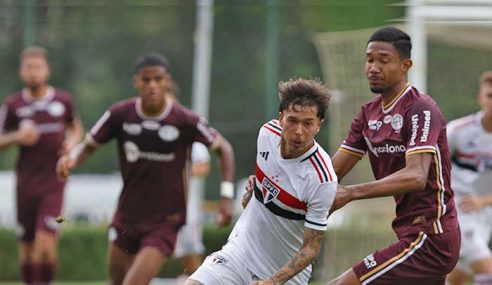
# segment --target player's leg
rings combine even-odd
[[[16,211],[18,225],[16,231],[18,238],[18,250],[19,265],[22,281],[26,284],[30,284],[34,282],[36,268],[33,263],[32,257],[34,248],[34,242],[38,201],[22,194],[26,191],[21,191],[17,190],[17,204]]]
[[[487,257],[474,262],[471,264],[471,268],[473,271],[475,275],[474,279],[475,283],[475,285],[492,285],[492,257]]]
[[[29,284],[33,282],[33,271],[32,258],[31,258],[33,246],[33,242],[28,242],[20,240],[18,243],[19,255],[18,253],[20,271],[22,280],[25,284]]]
[[[179,258],[185,268],[185,274],[190,275],[196,271],[202,262],[202,255],[205,249],[202,240],[202,228],[200,224],[196,223],[192,223],[186,224],[180,229],[177,240],[175,251],[175,257]]]
[[[159,272],[166,259],[164,255],[157,249],[153,247],[147,246],[141,249],[137,254],[124,279],[123,285],[147,285]]]
[[[353,269],[350,269],[348,270],[335,279],[329,282],[328,285],[359,285],[361,284],[358,278],[354,272]]]
[[[117,245],[112,242],[109,245],[109,250],[108,254],[109,260],[109,280],[108,285],[122,285],[126,275],[133,261],[135,255],[127,252],[123,250]]]
[[[455,267],[452,272],[449,273],[447,277],[447,281],[446,285],[465,285],[469,280],[473,276],[458,267]]]
[[[201,265],[202,261],[201,255],[189,255],[182,257],[181,260],[185,268],[185,273],[189,275],[190,275],[196,271],[199,267]]]

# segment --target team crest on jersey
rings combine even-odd
[[[263,203],[265,204],[271,201],[277,197],[280,192],[280,190],[278,189],[271,183],[266,179],[264,179],[262,183],[263,189],[262,194],[263,192]]]
[[[176,140],[179,136],[180,132],[179,131],[175,126],[169,125],[164,125],[166,126],[162,126],[158,131],[158,134],[161,139],[165,141],[172,141]]]
[[[65,107],[61,102],[55,101],[54,101],[47,106],[47,112],[52,116],[57,117],[62,116],[65,112]]]
[[[398,132],[399,131],[400,131],[403,125],[403,119],[402,115],[398,114],[395,114],[391,119],[391,125],[394,130]]]

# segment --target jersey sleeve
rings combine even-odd
[[[337,186],[337,181],[329,181],[324,183],[318,183],[312,192],[308,200],[307,205],[307,211],[304,226],[313,229],[321,231],[325,231],[327,227],[328,212],[332,205],[335,197]]]
[[[67,94],[66,102],[65,103],[67,112],[66,113],[65,117],[65,121],[67,124],[71,124],[73,121],[76,115],[73,97],[69,94]]]
[[[435,105],[428,102],[422,101],[412,105],[410,107],[405,115],[405,130],[407,139],[406,144],[406,156],[418,153],[428,152],[435,153],[438,138],[443,126],[441,113],[436,107]]]
[[[114,110],[110,109],[105,112],[99,119],[86,135],[88,142],[94,146],[98,146],[107,142],[112,139],[115,135],[115,120]]]
[[[7,102],[3,102],[0,106],[0,134],[16,129],[18,124],[18,120],[14,113],[12,109]]]
[[[365,123],[364,109],[361,109],[358,114],[354,117],[348,134],[338,150],[360,157],[358,158],[362,158],[367,150],[367,145],[364,139],[363,134],[363,130]]]
[[[207,148],[204,144],[198,142],[194,142],[192,145],[192,150],[191,157],[192,163],[205,163],[209,162],[211,158],[209,152]]]
[[[214,128],[210,127],[208,121],[203,117],[198,117],[198,119],[193,120],[195,124],[192,124],[191,133],[190,131],[191,140],[195,142],[199,142],[203,144],[208,147],[214,147],[219,141],[220,135]]]
[[[451,122],[447,124],[447,137],[448,145],[451,156],[453,156],[456,151],[457,146],[457,142],[456,125],[456,121],[451,121]]]

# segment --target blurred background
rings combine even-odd
[[[343,139],[352,119],[362,103],[374,95],[369,92],[363,70],[366,42],[373,30],[385,25],[397,25],[412,35],[414,67],[410,82],[434,97],[448,120],[477,111],[476,97],[479,75],[492,67],[492,1],[418,0],[401,1],[383,0],[77,0],[0,0],[0,99],[23,87],[18,77],[19,54],[25,46],[40,45],[47,48],[52,69],[51,84],[73,92],[78,111],[87,130],[113,102],[137,95],[132,86],[133,64],[138,56],[151,51],[161,52],[169,59],[171,72],[180,89],[178,100],[206,117],[231,143],[235,150],[239,197],[242,192],[240,180],[253,172],[256,154],[256,135],[262,122],[278,116],[277,81],[296,77],[321,78],[335,93],[318,142],[332,155]],[[74,175],[67,187],[65,215],[69,221],[62,236],[59,280],[105,280],[106,226],[112,214],[121,185],[114,142],[110,143],[94,154]],[[332,215],[326,242],[315,269],[314,279],[320,281],[329,280],[380,246],[396,240],[389,226],[394,212],[392,197],[354,203]],[[0,213],[0,245],[0,280],[18,280],[14,232],[15,223],[13,170],[17,153],[13,148],[0,154]],[[218,173],[215,168],[206,183],[205,223],[213,221],[214,201],[218,198]],[[342,183],[349,184],[374,179],[365,158]],[[211,225],[206,231],[210,243],[206,250],[215,250],[225,239],[228,230],[219,230]],[[181,269],[177,267],[163,272],[162,276],[171,276]]]

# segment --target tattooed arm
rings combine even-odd
[[[304,269],[309,265],[317,258],[322,242],[324,239],[324,231],[320,231],[312,229],[305,227],[304,234],[304,238],[303,245],[301,248],[291,260],[277,272],[267,280],[257,281],[250,284],[252,285],[278,285],[283,284]]]

